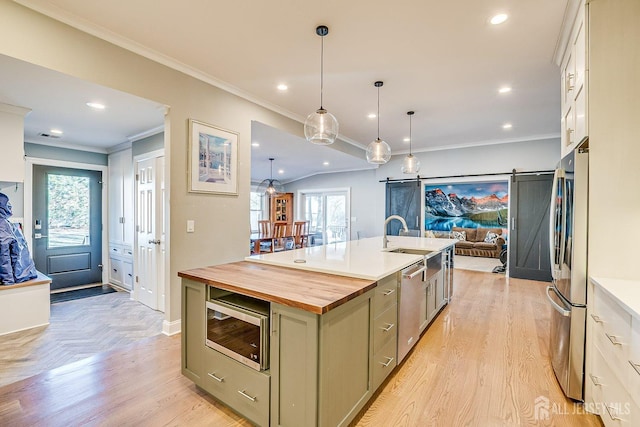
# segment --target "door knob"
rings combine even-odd
[[[162,242],[159,239],[157,240],[149,240],[148,243],[150,244],[154,244],[158,245]]]

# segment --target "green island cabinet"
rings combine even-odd
[[[205,346],[206,301],[215,287],[183,277],[182,295],[183,331],[182,340],[182,372],[197,385],[253,423],[263,426],[344,426],[353,420],[396,365],[398,277],[395,273],[377,282],[376,287],[322,314],[271,302],[270,331],[270,370],[257,371]]]

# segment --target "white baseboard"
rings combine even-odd
[[[165,320],[163,322],[163,328],[162,332],[164,335],[171,336],[177,334],[181,332],[181,319],[171,322],[169,322]]]

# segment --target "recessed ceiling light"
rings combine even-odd
[[[369,113],[367,117],[370,119],[374,119],[378,116],[374,113]]]
[[[63,131],[58,129],[50,129],[50,133],[57,135],[62,135],[63,133]]]
[[[406,137],[402,140],[405,142],[409,142],[410,140],[410,138]]]
[[[252,142],[252,147],[258,147],[261,145],[257,142]]]
[[[503,13],[493,16],[490,20],[490,23],[494,25],[498,25],[505,22],[508,18],[508,15]]]
[[[512,124],[508,123],[507,123],[502,126],[504,130],[505,129],[510,129],[512,128]]]
[[[504,93],[508,93],[512,91],[512,89],[513,88],[509,87],[504,86],[506,87],[502,87],[499,89],[499,93],[504,94]]]
[[[278,172],[280,174],[284,174],[284,170],[283,169],[279,169]]]
[[[88,102],[85,104],[91,108],[98,110],[103,110],[107,107],[105,105],[97,102]]]
[[[328,166],[330,163],[327,161],[323,162],[324,167],[325,166]]]
[[[278,90],[281,91],[286,91],[288,88],[289,87],[285,84],[279,84],[277,87]]]

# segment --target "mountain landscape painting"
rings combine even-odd
[[[444,231],[450,231],[452,227],[459,227],[476,228],[480,227],[493,228],[502,228],[506,230],[508,222],[508,181],[498,181],[496,182],[466,183],[445,184],[429,186],[425,186],[425,230]]]

